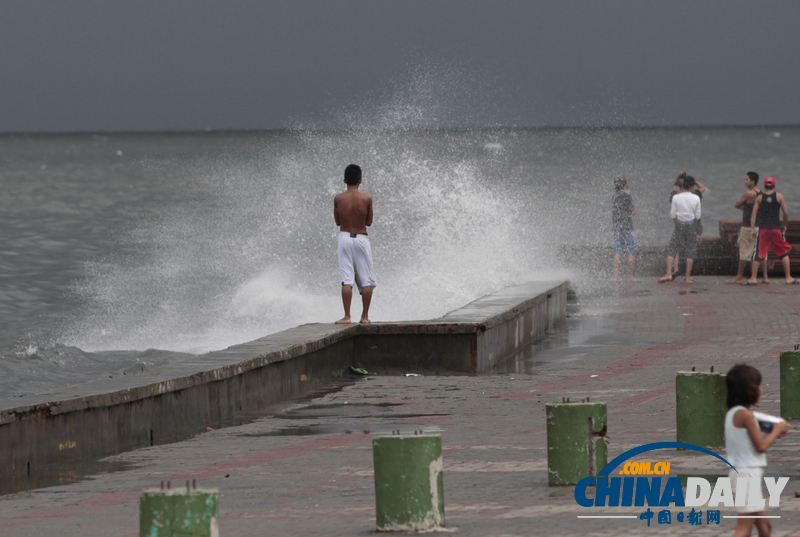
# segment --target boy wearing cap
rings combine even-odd
[[[637,250],[632,218],[636,213],[632,198],[630,194],[630,188],[625,177],[620,177],[615,180],[615,194],[612,200],[612,216],[615,254],[614,259],[614,281],[620,281],[619,272],[622,254],[627,253],[627,281],[634,281],[633,272]]]
[[[765,259],[770,247],[782,261],[785,274],[786,284],[795,284],[800,283],[791,276],[789,254],[793,251],[793,247],[785,240],[785,234],[788,223],[788,212],[786,203],[782,194],[775,192],[776,182],[774,178],[768,176],[764,181],[764,191],[756,199],[751,217],[751,237],[755,239],[754,261],[751,277],[748,281],[747,285],[757,285],[757,280],[756,276],[759,262]],[[783,221],[781,224],[780,215],[781,210],[783,214]],[[758,233],[756,233],[756,226],[758,222]]]

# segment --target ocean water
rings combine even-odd
[[[374,322],[434,318],[504,286],[537,279],[569,278],[580,288],[606,276],[610,260],[592,258],[570,266],[559,255],[565,246],[610,245],[610,200],[616,175],[628,177],[637,209],[636,232],[641,246],[665,245],[672,228],[668,213],[671,182],[684,169],[709,187],[703,201],[705,236],[717,235],[717,220],[741,218],[733,204],[744,190],[744,174],[750,170],[774,177],[788,201],[790,217],[799,217],[800,128],[560,129],[471,129],[449,131],[376,127],[328,132],[306,130],[254,133],[206,133],[1,136],[0,144],[0,398],[37,393],[104,375],[134,374],[184,356],[219,349],[300,324],[332,321],[342,316],[332,197],[343,189],[342,171],[352,161],[364,168],[363,190],[374,197],[375,220],[370,232],[378,282],[371,311]],[[360,314],[360,301],[355,298],[353,314]]]

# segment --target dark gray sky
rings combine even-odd
[[[704,125],[800,124],[800,2],[717,0],[696,1],[598,0],[591,1],[455,0],[154,0],[28,0],[0,2],[0,132],[237,129],[273,129],[302,125],[322,128],[409,122],[419,126]]]

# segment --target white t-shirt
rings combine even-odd
[[[742,467],[742,468],[765,467],[767,464],[765,453],[759,453],[754,446],[746,428],[737,428],[733,422],[733,418],[736,412],[746,408],[743,406],[735,406],[729,409],[725,417],[724,428],[725,443],[727,460],[736,468]]]
[[[701,216],[701,202],[698,196],[690,192],[681,192],[672,197],[670,216],[674,219],[676,216],[679,222],[690,222],[694,220],[700,220]]]

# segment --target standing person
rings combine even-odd
[[[698,229],[698,223],[701,217],[701,204],[700,197],[692,193],[695,188],[695,179],[689,175],[685,175],[682,180],[680,192],[672,197],[670,215],[676,224],[668,246],[667,269],[665,276],[659,279],[659,283],[673,280],[673,262],[682,250],[686,260],[686,266],[685,283],[692,284],[691,273],[696,252]]]
[[[614,259],[614,281],[620,281],[619,272],[622,254],[627,253],[627,281],[637,281],[633,276],[635,257],[637,252],[635,236],[633,232],[633,216],[636,212],[630,192],[630,187],[625,177],[620,177],[615,180],[615,194],[612,200],[612,216],[615,254]]]
[[[749,261],[752,275],[754,268],[753,260],[754,246],[755,241],[751,236],[751,217],[756,199],[761,192],[757,185],[758,184],[759,176],[756,172],[750,171],[746,173],[744,184],[747,189],[733,206],[743,211],[742,222],[738,237],[739,260],[738,271],[735,279],[726,281],[726,283],[742,285],[746,283],[743,277],[745,267]],[[765,259],[763,270],[763,284],[769,284],[767,267]]]
[[[334,197],[334,216],[336,224],[341,228],[338,238],[338,257],[342,282],[342,297],[345,317],[335,322],[339,324],[351,323],[350,310],[353,286],[357,285],[362,297],[363,308],[360,323],[369,323],[368,314],[373,288],[377,285],[373,269],[371,248],[366,228],[373,223],[373,205],[371,196],[359,191],[362,178],[361,168],[353,163],[345,167],[344,180],[348,190]]]
[[[681,171],[675,180],[673,184],[670,196],[670,201],[677,194],[680,192],[682,182],[687,175],[685,171]],[[702,200],[703,195],[706,190],[705,186],[695,179],[695,188],[691,191]],[[679,275],[679,255],[676,255],[674,261],[673,279]],[[698,236],[702,234],[702,228],[700,223],[698,223],[699,229]]]
[[[785,435],[789,428],[788,423],[784,421],[775,424],[771,432],[766,435],[762,434],[751,407],[757,403],[762,393],[761,382],[762,378],[759,370],[744,364],[737,364],[726,374],[727,398],[727,411],[724,422],[724,434],[727,459],[736,470],[730,469],[729,474],[732,489],[736,491],[738,478],[745,477],[758,480],[759,484],[757,489],[749,488],[748,503],[754,503],[753,492],[757,491],[757,498],[763,502],[763,493],[760,485],[767,462],[765,453],[777,439]],[[750,535],[753,524],[757,528],[759,537],[768,537],[771,533],[771,524],[767,518],[751,518],[767,516],[764,508],[745,505],[736,508],[739,516],[748,514],[752,516],[738,519],[734,537],[745,537]]]
[[[770,247],[782,262],[784,270],[786,284],[796,284],[800,282],[791,276],[789,254],[793,251],[793,247],[785,240],[785,234],[788,224],[788,211],[784,196],[775,190],[776,182],[774,178],[768,176],[764,181],[764,191],[756,198],[751,217],[751,236],[755,241],[754,261],[751,276],[747,283],[749,285],[756,285],[759,262],[765,261]],[[780,215],[781,210],[783,214],[783,223],[781,223]]]

